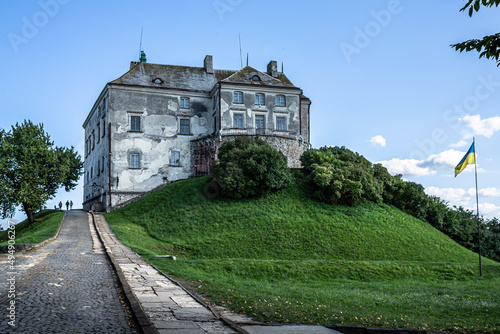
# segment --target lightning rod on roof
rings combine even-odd
[[[142,48],[143,29],[143,27],[141,27],[141,31],[140,46],[140,51],[139,62],[141,63],[145,63],[147,62],[146,55]]]

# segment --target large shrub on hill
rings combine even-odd
[[[304,153],[301,158],[301,162],[307,174],[307,178],[313,189],[313,194],[316,199],[329,203],[335,204],[356,205],[363,197],[374,202],[383,202],[384,184],[375,177],[375,170],[371,163],[362,156],[349,150],[344,147],[324,147],[317,150],[310,150]]]
[[[218,163],[213,165],[211,171],[211,175],[219,187],[222,195],[233,198],[239,198],[254,197],[283,188],[291,181],[291,175],[287,165],[287,160],[284,154],[270,146],[267,142],[259,138],[243,137],[237,137],[235,140],[223,143],[219,151],[218,158]]]

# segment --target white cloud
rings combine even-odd
[[[377,135],[373,137],[368,141],[374,146],[376,146],[378,145],[382,147],[386,147],[386,139],[381,135]]]
[[[468,143],[468,142],[464,140],[460,140],[460,141],[454,144],[450,144],[449,147],[456,148],[458,148],[466,146]]]
[[[481,196],[488,197],[500,197],[500,188],[489,187],[491,188],[487,188],[479,189],[479,193]]]
[[[467,206],[470,204],[471,196],[468,190],[461,188],[440,188],[431,186],[425,189],[425,191],[428,195],[440,197],[442,199],[448,202],[452,205]]]
[[[495,132],[500,130],[500,116],[496,116],[488,118],[481,120],[481,116],[479,114],[475,115],[467,115],[463,117],[459,118],[459,120],[466,123],[469,128],[464,132],[465,138],[470,138],[475,135],[481,135],[490,138]]]
[[[453,170],[455,166],[459,163],[465,154],[465,152],[458,151],[453,149],[450,149],[437,154],[433,154],[423,161],[418,164],[421,167],[426,167],[436,169]]]
[[[490,203],[479,203],[480,216],[481,215],[490,218],[495,217],[499,218],[500,216],[500,206]]]
[[[437,196],[448,202],[450,206],[456,205],[457,206],[461,206],[469,210],[476,211],[475,188],[464,189],[462,188],[449,188],[429,187],[424,190],[428,195]],[[486,203],[479,199],[480,214],[488,218],[496,217],[500,217],[500,206],[490,203]],[[480,198],[487,197],[500,197],[500,188],[495,188],[491,187],[487,188],[479,189]]]
[[[425,168],[418,166],[421,162],[420,160],[412,159],[402,159],[394,158],[387,161],[379,161],[379,163],[386,167],[390,174],[401,174],[405,176],[423,176],[432,175],[436,173],[436,171],[434,171],[429,168]]]

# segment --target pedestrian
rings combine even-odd
[[[71,199],[69,205],[70,203],[70,209],[72,210],[73,203]]]
[[[63,205],[61,201],[59,203],[59,210],[62,210],[62,205]]]
[[[69,203],[68,199],[66,203],[65,204],[68,211],[69,209]]]

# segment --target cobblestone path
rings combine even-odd
[[[104,253],[93,248],[87,213],[74,210],[66,213],[60,235],[57,239],[36,250],[23,254],[17,254],[13,271],[3,255],[0,261],[0,333],[136,333],[128,326],[130,315],[122,303],[115,277],[110,265]],[[15,327],[9,325],[10,306],[11,300],[8,295],[11,286],[9,281],[11,277],[15,277]]]

